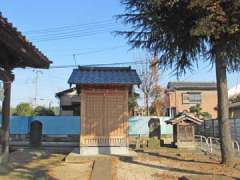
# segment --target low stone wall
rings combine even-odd
[[[30,137],[29,134],[10,134],[10,141],[29,141]]]
[[[139,143],[141,147],[147,147],[149,139],[151,139],[147,136],[130,136],[129,135],[128,140],[130,147],[131,147],[135,148],[138,143]],[[173,136],[169,134],[165,134],[161,135],[161,139],[160,137],[162,143],[167,144],[172,144],[173,140]]]
[[[55,144],[62,143],[75,143],[73,144],[79,143],[79,135],[42,135],[42,139],[41,140],[42,144],[46,144],[50,143],[52,144],[57,143]],[[10,137],[10,145],[11,143],[16,145],[17,144],[21,145],[22,141],[24,145],[25,143],[30,144],[30,135],[28,134],[11,134]]]
[[[78,142],[80,141],[79,136],[80,135],[43,135],[42,137],[42,141],[45,142]]]

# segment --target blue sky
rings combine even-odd
[[[120,4],[119,0],[106,0],[102,1],[90,0],[86,1],[72,0],[43,0],[39,1],[27,0],[0,0],[0,10],[5,17],[16,27],[46,55],[53,62],[53,66],[62,65],[71,65],[75,63],[73,59],[73,54],[78,54],[75,58],[78,65],[95,64],[100,64],[141,60],[146,58],[145,52],[137,49],[133,50],[129,50],[130,48],[123,37],[114,36],[112,32],[116,30],[124,29],[124,26],[116,22],[113,16],[122,12],[124,8]],[[38,104],[48,105],[50,103],[57,105],[58,101],[55,97],[55,93],[69,87],[67,81],[73,68],[65,68],[63,69],[56,69],[44,70],[39,74],[38,93]],[[16,78],[13,84],[12,101],[13,106],[21,102],[31,102],[35,94],[35,85],[34,80],[37,74],[31,69],[18,69],[14,71]],[[215,74],[214,69],[210,70],[210,66],[205,63],[200,63],[198,68],[193,72],[189,72],[179,80],[192,81],[215,81]],[[74,27],[73,31],[81,31],[81,33],[74,38],[57,40],[49,40],[46,29],[60,27]],[[171,75],[169,71],[160,73],[160,83],[165,87],[168,81],[176,80],[176,77]],[[238,85],[238,78],[239,74],[228,74],[229,88]],[[45,34],[41,34],[40,30],[44,30]],[[46,37],[49,41],[39,41],[45,39]]]

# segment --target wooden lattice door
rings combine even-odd
[[[193,127],[194,126],[188,125],[189,126],[179,125],[178,128],[178,140],[181,142],[192,142],[194,140]]]
[[[84,101],[83,108],[82,120],[81,125],[81,144],[89,146],[122,146],[127,144],[127,97],[126,93],[100,93],[92,94],[94,93],[89,93],[84,95],[82,99]]]

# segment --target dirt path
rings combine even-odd
[[[91,180],[112,180],[112,160],[110,159],[108,160],[95,160],[94,164],[93,169]]]
[[[93,166],[92,162],[88,162],[79,164],[69,163],[62,163],[58,166],[54,167],[50,169],[48,175],[51,178],[49,179],[60,180],[89,180],[91,174],[92,164]]]

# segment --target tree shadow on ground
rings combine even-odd
[[[147,167],[154,168],[158,169],[163,170],[174,172],[187,174],[192,175],[216,175],[212,173],[203,172],[194,170],[185,169],[183,168],[179,168],[169,167],[161,165],[148,164],[143,162],[136,161],[133,157],[120,156],[119,159],[121,161],[137,165],[139,165]],[[222,173],[223,174],[216,174],[224,177],[226,177],[233,178],[237,180],[240,180],[240,178],[238,177],[228,176]]]
[[[0,176],[5,176],[10,178],[11,179],[34,179],[38,178],[45,179],[55,179],[48,175],[48,167],[57,165],[61,161],[64,159],[64,155],[63,157],[54,157],[58,155],[55,155],[42,150],[36,149],[32,149],[28,150],[16,151],[10,154],[10,160],[7,166],[3,167],[0,167]],[[46,162],[51,158],[53,158],[50,162]],[[38,161],[43,161],[42,163],[38,163]]]
[[[187,159],[183,159],[180,157],[176,157],[167,155],[159,154],[161,153],[149,152],[143,152],[145,151],[141,152],[141,153],[146,154],[152,156],[163,158],[169,159],[171,160],[175,160],[185,162],[201,163],[206,164],[206,163],[209,164],[219,164],[220,162],[202,161],[200,160]]]

